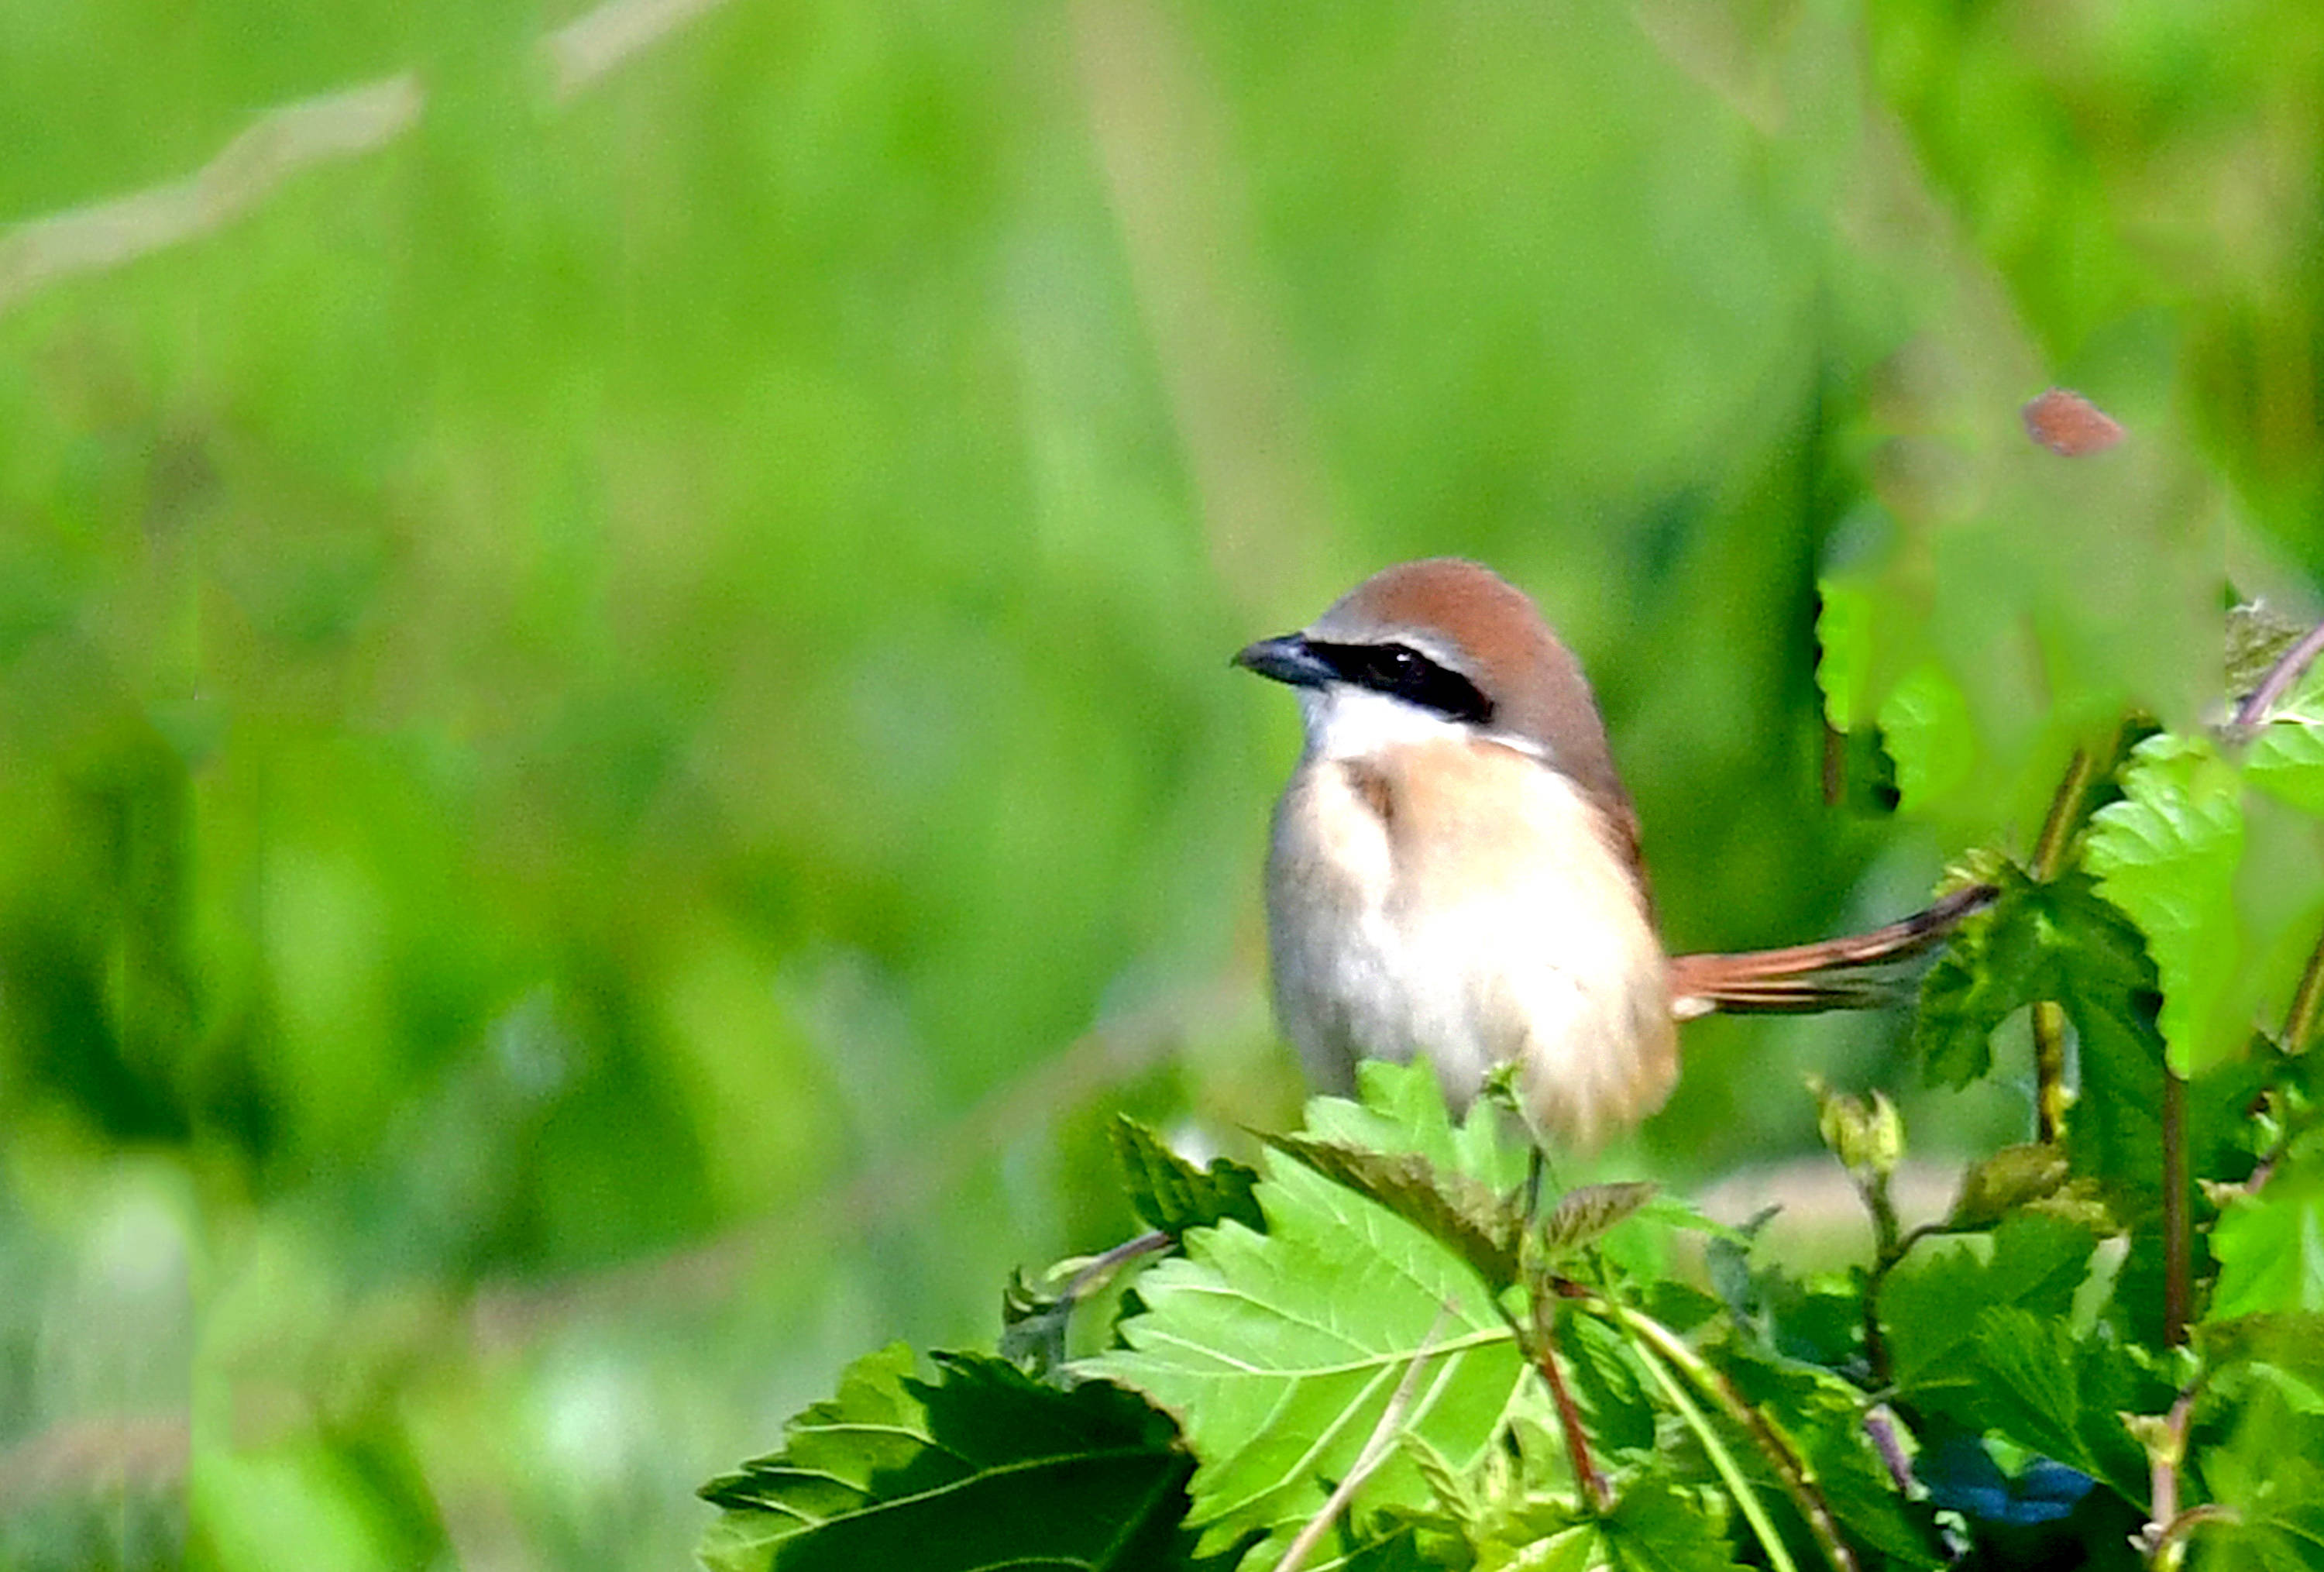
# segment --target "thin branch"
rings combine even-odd
[[[1411,1408],[1419,1376],[1452,1308],[1444,1304],[1408,1364],[1397,1388],[1353,1466],[1332,1493],[1318,1513],[1303,1527],[1278,1564],[1276,1572],[1297,1572],[1325,1533],[1351,1503],[1357,1490],[1388,1459],[1399,1428]]]
[[[2165,1062],[2163,1068],[2163,1079],[2161,1124],[2163,1171],[2163,1219],[2165,1273],[2163,1339],[2166,1347],[2184,1345],[2192,1309],[2190,1192],[2191,1186],[2185,1114],[2185,1081]]]
[[[1682,1368],[1697,1362],[1691,1349],[1657,1323],[1608,1300],[1603,1307],[1622,1325],[1655,1345],[1651,1348],[1634,1343],[1642,1362],[1702,1447],[1757,1537],[1775,1572],[1798,1572],[1761,1500],[1720,1437],[1656,1353],[1657,1348]],[[1833,1564],[1844,1572],[1856,1572],[1852,1558]]]
[[[2324,934],[2320,937],[2306,965],[2287,1013],[2281,1042],[2284,1053],[2295,1055],[2304,1052],[2315,1037],[2324,1011]]]
[[[1577,1483],[1596,1512],[1604,1513],[1614,1504],[1611,1489],[1595,1466],[1579,1410],[1558,1366],[1554,1322],[1554,1297],[1536,1289],[1531,1295],[1534,1313],[1534,1336],[1529,1340],[1534,1364],[1550,1390],[1559,1419],[1562,1434]]]
[[[2230,724],[2238,732],[2250,732],[2265,722],[2276,703],[2324,651],[2324,623],[2320,623],[2284,652],[2236,709]]]
[[[2046,883],[2056,876],[2080,816],[2080,810],[2098,767],[2089,750],[2078,747],[2071,756],[2065,775],[2054,793],[2032,858],[2032,871],[2035,881]]]
[[[1859,1572],[1859,1565],[1807,1463],[1721,1372],[1707,1364],[1684,1340],[1657,1321],[1609,1300],[1606,1305],[1625,1327],[1652,1346],[1641,1350],[1651,1371],[1674,1396],[1683,1401],[1660,1360],[1668,1360],[1743,1429],[1770,1463],[1834,1572]],[[1738,1499],[1766,1549],[1772,1564],[1785,1565],[1789,1562],[1755,1497]],[[1689,1405],[1683,1409],[1692,1425],[1699,1418]]]

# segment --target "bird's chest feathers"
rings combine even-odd
[[[1347,1013],[1349,1030],[1371,1043],[1399,1038],[1495,1038],[1500,1003],[1551,986],[1626,994],[1659,985],[1659,955],[1634,876],[1614,847],[1597,812],[1566,777],[1509,748],[1452,741],[1406,744],[1361,757],[1312,758],[1282,806],[1272,871],[1278,926],[1294,933],[1291,982],[1317,1011]]]

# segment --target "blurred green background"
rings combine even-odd
[[[1815,678],[1819,574],[1923,568],[1931,519],[1997,516],[2020,401],[2058,381],[2130,423],[2184,590],[2215,608],[2224,576],[2298,597],[2324,557],[2319,366],[2324,342],[2324,14],[2308,0],[1638,0],[1637,5],[640,0],[583,7],[0,3],[0,1566],[677,1567],[709,1514],[689,1494],[880,1342],[988,1343],[1005,1273],[1124,1236],[1103,1142],[1116,1108],[1231,1148],[1296,1108],[1296,1073],[1264,1018],[1259,876],[1268,802],[1296,747],[1293,707],[1225,661],[1395,559],[1470,553],[1532,588],[1595,674],[1676,948],[1781,943],[1908,911],[1966,845],[2026,846],[2059,737],[2042,733],[1923,811],[1888,816],[1870,735],[1828,753]],[[1910,1087],[1894,1018],[1694,1026],[1682,1094],[1612,1164],[1696,1188],[1814,1149],[1803,1076]],[[2010,573],[2139,642],[2152,543],[2127,522]],[[2006,1139],[2025,1115],[2008,1094],[1908,1104],[1924,1147]]]

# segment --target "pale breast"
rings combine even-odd
[[[1344,1087],[1359,1057],[1429,1057],[1455,1103],[1466,1104],[1493,1064],[1517,1060],[1527,1104],[1543,1129],[1585,1142],[1604,1128],[1633,1123],[1660,1105],[1675,1077],[1675,1053],[1661,950],[1635,881],[1586,800],[1565,777],[1513,749],[1452,739],[1397,745],[1363,758],[1305,760],[1277,808],[1269,874],[1270,925],[1278,1016],[1320,1083]]]

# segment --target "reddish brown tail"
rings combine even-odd
[[[1899,990],[1895,976],[1876,969],[1916,956],[1941,942],[1963,919],[1990,904],[2000,893],[1994,886],[1978,884],[1953,892],[1921,912],[1868,933],[1782,948],[1732,954],[1693,954],[1672,957],[1669,969],[1674,1014],[1687,1020],[1715,1010],[1731,1013],[1807,1013],[1871,1007],[1894,1001]]]

